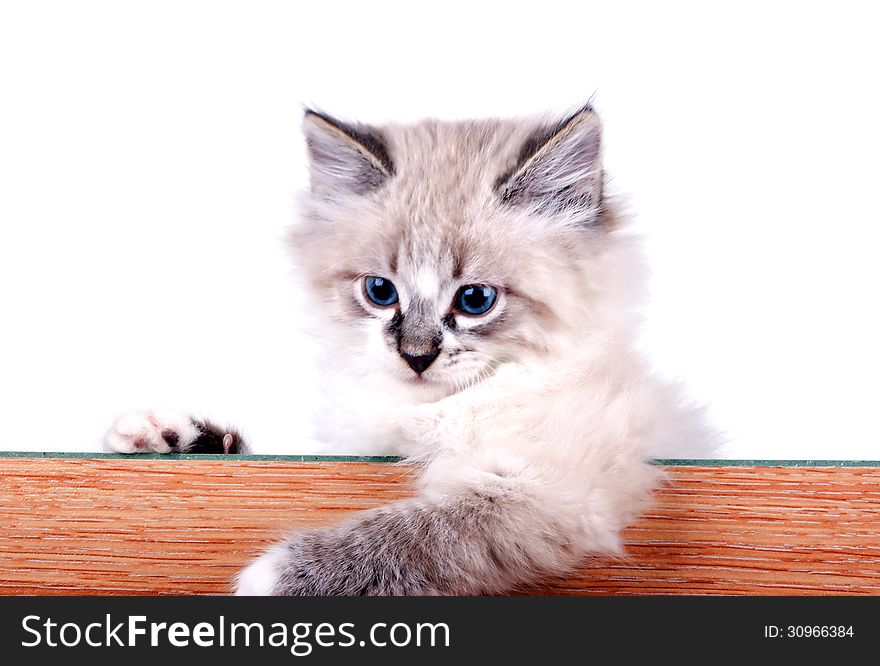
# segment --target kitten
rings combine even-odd
[[[333,527],[307,530],[269,549],[238,576],[238,594],[344,595],[502,593],[573,569],[588,555],[622,553],[620,531],[643,511],[662,473],[648,461],[660,456],[698,456],[707,452],[711,436],[697,411],[682,404],[678,392],[654,378],[633,346],[641,271],[635,240],[627,233],[604,190],[600,122],[591,108],[585,107],[558,122],[489,120],[376,127],[345,123],[317,111],[306,111],[304,128],[311,169],[311,190],[303,199],[301,223],[290,236],[302,280],[309,286],[310,308],[320,316],[311,327],[323,345],[328,405],[319,424],[319,438],[337,453],[400,454],[423,466],[417,497],[354,516]],[[118,423],[105,440],[111,449],[125,452],[197,450],[203,441],[235,443],[236,450],[247,450],[237,433],[186,417],[148,413]]]

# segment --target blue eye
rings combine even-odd
[[[459,290],[455,300],[455,307],[462,312],[469,315],[481,315],[487,313],[493,306],[496,300],[497,293],[495,289],[487,285],[466,285]]]
[[[364,283],[365,292],[370,301],[379,306],[386,307],[394,304],[398,302],[398,294],[396,289],[392,282],[384,278],[372,276],[367,276]]]

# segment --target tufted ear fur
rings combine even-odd
[[[339,194],[344,193],[365,194],[382,186],[396,172],[384,141],[378,130],[362,125],[350,125],[317,111],[306,109],[303,126],[310,162],[311,190],[325,194]]]
[[[597,114],[587,105],[555,125],[540,129],[528,139],[522,148],[516,165],[498,179],[496,187],[502,201],[511,205],[527,205],[544,212],[556,213],[583,225],[597,224],[600,220],[603,180],[601,161],[601,125]]]

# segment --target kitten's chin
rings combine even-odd
[[[446,397],[455,392],[455,387],[444,381],[422,375],[413,374],[407,376],[399,377],[400,383],[415,394],[419,402],[432,402]]]
[[[445,377],[432,376],[430,372],[423,375],[417,375],[413,373],[409,375],[397,375],[398,385],[402,386],[414,396],[417,402],[434,402],[440,400],[481,382],[487,376],[493,373],[484,370],[482,373],[467,376]]]

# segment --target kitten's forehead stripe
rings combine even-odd
[[[391,251],[389,258],[389,268],[391,273],[396,273],[398,269],[398,259],[399,251],[395,246]]]
[[[465,262],[464,255],[465,254],[463,249],[459,243],[455,243],[452,248],[452,272],[451,276],[453,281],[456,281],[460,279],[464,271]]]

